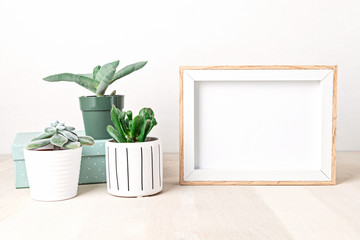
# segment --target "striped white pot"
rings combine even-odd
[[[137,197],[151,195],[155,194],[161,191],[163,186],[163,160],[160,140],[157,138],[147,138],[147,142],[127,143],[119,143],[109,140],[106,144],[106,159],[107,189],[110,194],[123,197]]]
[[[31,195],[33,199],[41,201],[56,201],[63,200],[75,197],[77,194],[81,160],[82,148],[76,148],[78,149],[66,150],[48,151],[30,150],[24,149],[24,154],[30,190]]]

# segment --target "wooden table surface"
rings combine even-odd
[[[151,197],[137,198],[121,198],[108,195],[104,184],[79,185],[79,195],[73,199],[57,202],[39,202],[31,199],[28,189],[15,189],[13,164],[10,155],[0,155],[0,240],[20,239],[24,240],[31,239],[63,240],[120,239],[172,239],[207,239],[235,240],[252,239],[272,239],[277,240],[288,239],[311,240],[321,239],[352,240],[360,240],[360,152],[339,152],[337,160],[337,185],[333,186],[178,186],[178,156],[166,154],[164,160],[164,189],[162,193]]]

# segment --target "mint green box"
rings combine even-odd
[[[95,144],[92,146],[83,146],[82,155],[80,174],[79,180],[79,184],[104,183],[106,182],[105,152],[105,143],[107,139],[102,140],[95,140]],[[26,133],[17,133],[14,141],[12,147],[12,158],[14,162],[15,174],[15,188],[25,188],[29,187],[24,158],[23,151],[24,146],[29,143],[32,138],[39,134],[39,132],[30,132]],[[77,134],[81,135],[85,135],[83,131],[76,131]]]

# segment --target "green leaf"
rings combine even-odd
[[[157,125],[157,122],[155,118],[153,118],[152,120],[151,118],[151,123],[150,127],[145,134],[146,134],[146,136],[149,134],[153,127]]]
[[[64,147],[62,148],[71,149],[75,149],[81,147],[81,143],[79,142],[75,142],[69,141],[61,147]]]
[[[125,119],[126,113],[125,112],[121,112],[119,109],[118,113],[119,119]]]
[[[54,121],[56,122],[49,124],[53,127],[56,127],[59,123],[59,121]]]
[[[79,142],[83,145],[93,145],[94,143],[94,139],[92,137],[88,136],[79,136],[78,138]]]
[[[119,111],[119,109],[118,109],[113,105],[110,115],[111,115],[111,119],[118,133],[119,137],[120,138],[122,142],[124,142],[126,141],[126,137],[125,134],[122,129],[120,125],[118,113]]]
[[[141,129],[141,131],[139,137],[139,142],[143,142],[147,139],[146,138],[148,131],[149,127],[150,129],[151,124],[151,120],[149,119],[147,119],[143,125]]]
[[[115,128],[113,126],[109,125],[107,127],[107,131],[112,138],[117,142],[121,143],[126,142],[126,138],[125,140],[121,138],[119,134]]]
[[[138,115],[133,119],[132,124],[130,130],[130,138],[132,139],[140,134],[141,128],[144,123],[144,121],[145,121],[143,116],[139,115]]]
[[[97,74],[101,67],[100,65],[96,65],[98,66],[94,67],[93,71],[92,78],[96,80],[96,78]]]
[[[126,114],[129,120],[132,120],[132,110],[131,112],[130,110],[126,112]]]
[[[83,75],[67,73],[63,73],[61,74],[57,74],[49,76],[45,78],[43,78],[43,80],[51,82],[57,82],[61,81],[74,82],[83,87],[95,93],[98,86],[98,82],[97,82],[93,79],[89,77],[87,77]]]
[[[111,96],[117,95],[116,94],[116,90],[113,90],[110,95]]]
[[[59,125],[55,128],[58,130],[65,130],[65,126],[61,125]]]
[[[55,133],[55,131],[54,131],[47,133],[48,132],[42,133],[40,134],[31,140],[31,141],[45,139],[52,137]]]
[[[98,72],[95,79],[99,84],[96,91],[96,95],[99,96],[104,96],[106,90],[110,84],[112,79],[119,64],[119,62],[118,60],[104,65],[103,65]]]
[[[60,147],[61,147],[66,143],[68,142],[68,139],[62,135],[58,133],[56,133],[52,138],[51,136],[50,142],[54,145]]]
[[[124,119],[119,117],[120,126],[125,134],[125,135],[129,135],[130,133],[130,132],[129,128],[128,128],[126,123]]]
[[[63,135],[65,137],[71,141],[78,141],[78,136],[74,133],[70,131],[64,130],[60,130],[59,133]]]
[[[90,78],[93,78],[93,74],[92,73],[89,73],[85,74],[77,74],[83,76]]]
[[[75,128],[70,126],[66,126],[65,129],[69,131],[74,131],[75,129]]]
[[[140,69],[146,65],[147,61],[142,61],[140,62],[134,63],[126,66],[114,74],[114,75],[110,83],[111,84],[118,79],[119,79],[125,76],[130,74],[131,73]]]
[[[43,147],[49,144],[50,144],[50,139],[43,139],[39,140],[36,140],[29,143],[26,147],[28,150],[29,148],[29,150],[38,148]]]
[[[148,119],[150,118],[151,120],[154,116],[154,113],[152,109],[150,108],[142,108],[139,112],[139,114],[145,117],[148,113],[148,118],[145,118]]]
[[[110,112],[111,118],[112,121],[114,125],[118,132],[119,130],[120,132],[120,125],[118,111],[117,111],[118,109],[114,106],[116,105],[112,105],[112,108]]]
[[[50,127],[45,128],[44,132],[45,131],[47,133],[55,132],[56,130],[56,128],[52,126]]]

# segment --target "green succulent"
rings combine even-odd
[[[100,97],[105,95],[105,92],[109,85],[121,78],[130,74],[131,73],[140,69],[146,65],[147,61],[143,61],[135,63],[128,65],[116,72],[116,68],[117,68],[119,64],[119,60],[106,64],[102,66],[99,65],[94,68],[92,73],[84,74],[80,74],[64,73],[52,75],[47,77],[43,78],[43,80],[51,82],[57,82],[61,81],[74,82],[96,94],[96,96]],[[112,91],[111,95],[115,95],[116,91]]]
[[[73,149],[81,147],[83,145],[94,145],[94,139],[89,136],[79,136],[73,132],[76,129],[73,127],[67,126],[63,123],[57,121],[49,126],[50,127],[45,128],[44,132],[32,139],[30,143],[25,147],[30,150],[35,149],[49,145],[49,144],[53,145],[54,150],[67,149]]]
[[[155,119],[153,110],[150,108],[144,108],[140,110],[139,114],[133,118],[132,111],[123,112],[121,111],[113,105],[111,112],[111,119],[115,127],[108,125],[107,130],[110,135],[116,142],[123,143],[144,142],[147,136],[152,129],[157,123],[156,119]]]

